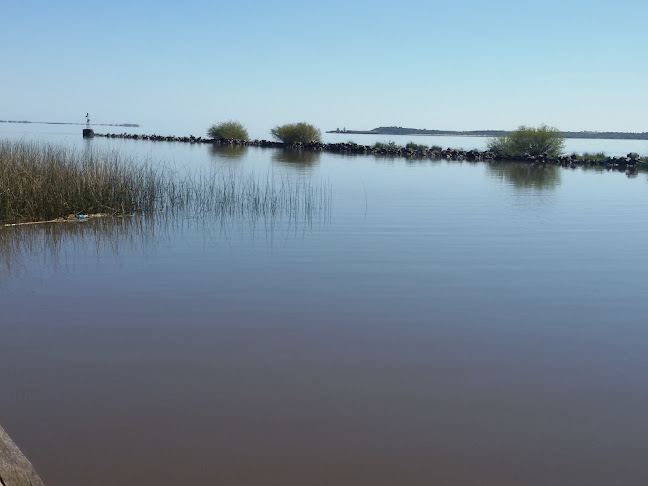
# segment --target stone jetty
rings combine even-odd
[[[0,426],[0,484],[4,486],[44,486],[42,481],[29,461],[2,428]]]
[[[637,153],[630,153],[625,156],[607,157],[603,159],[594,159],[572,155],[566,155],[555,157],[551,157],[547,154],[522,158],[516,157],[501,156],[489,151],[465,150],[451,148],[443,149],[437,147],[416,149],[389,144],[363,145],[349,142],[345,143],[324,143],[318,142],[289,144],[275,141],[259,140],[214,139],[190,136],[186,137],[154,135],[95,133],[94,136],[99,137],[166,142],[239,146],[286,149],[296,149],[319,152],[328,152],[347,155],[374,155],[391,157],[443,159],[454,161],[503,161],[526,162],[534,164],[549,164],[572,168],[581,167],[598,167],[610,170],[624,171],[629,174],[635,174],[638,168],[648,168],[646,158],[641,158]]]

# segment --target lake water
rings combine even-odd
[[[264,178],[273,177],[331,185],[331,206],[310,218],[220,218],[193,214],[0,229],[0,422],[35,465],[47,485],[377,485],[412,484],[501,485],[648,484],[648,394],[648,175],[627,177],[624,173],[500,163],[474,163],[291,152],[260,148],[220,149],[209,146],[124,140],[81,140],[79,127],[0,127],[0,137],[35,139],[76,147],[113,149],[174,168],[227,171]],[[585,150],[619,151],[615,143]],[[648,152],[623,141],[624,151]]]

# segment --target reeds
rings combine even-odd
[[[176,202],[175,207],[189,210],[195,213],[210,213],[226,216],[241,216],[253,218],[283,216],[309,218],[317,214],[327,213],[330,206],[331,190],[329,184],[315,184],[307,180],[295,181],[289,178],[275,178],[269,175],[264,179],[253,176],[242,176],[231,173],[218,172],[210,174],[203,173],[188,177],[184,181],[184,187],[169,192],[169,196],[179,196],[183,199]]]
[[[146,164],[139,166],[128,163],[115,153],[100,154],[91,151],[82,156],[73,151],[49,145],[19,142],[0,142],[0,222],[7,223],[47,220],[74,214],[96,213],[129,214],[139,211],[153,211],[163,183],[162,174]]]
[[[21,142],[0,141],[0,223],[5,224],[49,220],[72,215],[101,213],[115,215],[141,214],[148,215],[158,212],[182,210],[254,216],[275,216],[281,213],[291,216],[308,216],[325,209],[330,202],[330,188],[310,183],[276,179],[269,174],[264,182],[250,176],[219,172],[191,173],[187,171],[180,173],[150,162],[141,163],[123,157],[117,152],[103,152],[90,150],[83,153],[55,146]]]

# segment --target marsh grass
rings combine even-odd
[[[58,218],[72,214],[105,213],[120,215],[141,211],[146,212],[154,210],[163,185],[162,174],[146,164],[138,166],[128,163],[115,153],[99,154],[92,151],[82,156],[73,151],[49,145],[19,142],[0,142],[0,223],[24,222]]]
[[[317,215],[328,214],[331,202],[331,189],[329,183],[316,184],[308,180],[295,181],[289,178],[276,178],[268,174],[265,179],[252,176],[243,177],[230,173],[217,172],[212,174],[203,173],[196,176],[189,176],[177,192],[183,198],[175,204],[175,209],[188,209],[194,214],[213,214],[225,217],[237,216],[250,219],[271,218],[282,216],[307,220]],[[175,196],[176,191],[170,193]]]
[[[252,217],[268,216],[272,217],[283,214],[309,217],[320,211],[325,211],[330,203],[330,187],[305,181],[296,182],[267,175],[265,180],[228,172],[210,171],[195,173],[188,171],[179,172],[147,162],[138,162],[123,157],[117,152],[86,151],[82,153],[54,146],[20,142],[0,142],[0,223],[6,224],[48,220],[79,214],[105,213],[116,216],[135,214],[151,215],[160,212],[187,211],[220,215],[244,215]]]

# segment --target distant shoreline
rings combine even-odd
[[[0,120],[0,123],[26,124],[37,124],[60,125],[86,125],[86,123],[62,122],[30,121]],[[99,123],[89,124],[92,126],[108,126],[131,127],[140,127],[140,125],[131,123],[115,124]]]
[[[432,130],[396,127],[381,127],[370,130],[342,130],[338,129],[325,132],[327,133],[340,134],[384,135],[425,136],[462,136],[485,137],[496,137],[512,133],[511,131],[499,130],[452,131],[448,130]],[[608,139],[631,140],[648,140],[648,132],[635,133],[633,132],[594,132],[590,131],[574,132],[565,131],[561,133],[565,138],[580,139]]]

